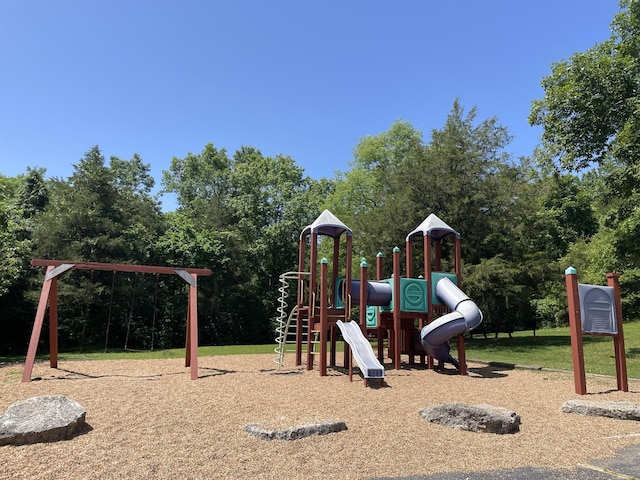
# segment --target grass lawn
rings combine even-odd
[[[466,353],[468,359],[480,360],[567,370],[573,370],[569,327],[537,330],[534,336],[532,331],[515,332],[512,339],[506,334],[501,334],[496,340],[491,334],[486,339],[479,335],[466,339]],[[615,360],[612,337],[583,335],[583,346],[586,373],[603,374],[615,376]],[[640,322],[630,322],[623,325],[627,365],[628,378],[640,378]]]
[[[557,369],[572,370],[572,360],[569,327],[537,330],[534,336],[532,331],[515,332],[512,339],[503,333],[496,339],[491,335],[486,338],[479,335],[465,340],[467,359],[489,362],[497,362]],[[588,373],[615,375],[615,361],[612,337],[602,336],[583,336],[585,367]],[[106,360],[119,359],[182,358],[185,354],[184,349],[170,349],[139,352],[121,351],[96,351],[80,353],[74,352],[64,352],[59,354],[60,360],[84,359]],[[627,355],[627,369],[629,378],[640,378],[640,322],[624,323],[625,347]],[[198,350],[199,356],[253,354],[272,354],[276,359],[275,344],[261,345],[202,346]],[[19,363],[24,362],[24,357],[0,357],[0,363],[14,362]],[[38,359],[47,359],[47,355],[41,355]],[[455,346],[452,351],[455,357]]]

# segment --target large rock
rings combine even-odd
[[[328,422],[307,424],[280,430],[263,428],[260,424],[249,424],[245,426],[245,431],[263,440],[295,440],[307,437],[313,435],[322,435],[347,430],[346,422],[341,421],[326,421]]]
[[[598,401],[580,400],[568,400],[562,406],[562,411],[566,413],[575,413],[590,416],[601,416],[624,420],[640,420],[640,408],[637,404],[629,402]]]
[[[514,412],[502,407],[497,407],[483,404],[472,406],[460,403],[449,403],[440,405],[426,407],[420,410],[420,417],[431,422],[454,428],[475,432],[504,434],[518,432],[521,423],[520,416]]]
[[[14,445],[56,441],[70,438],[86,426],[85,422],[86,410],[76,402],[64,396],[40,396],[21,401],[9,406],[4,415],[0,417],[0,445],[14,444]]]

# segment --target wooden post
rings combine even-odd
[[[584,363],[580,306],[578,290],[577,273],[575,268],[569,266],[565,271],[570,327],[572,350],[572,356],[574,376],[575,393],[582,395],[587,394],[586,385],[586,379]]]
[[[382,326],[382,323],[380,319],[380,307],[375,307],[378,315],[377,337],[378,347],[378,359],[381,364],[385,363],[384,362],[384,337],[385,331]],[[380,281],[382,279],[383,271],[383,255],[380,251],[376,256],[376,280]]]
[[[455,235],[454,240],[454,265],[458,283],[458,288],[462,289],[462,276],[461,253],[461,244],[459,235]],[[457,342],[458,359],[460,367],[460,375],[467,375],[466,355],[464,335],[458,335]]]
[[[49,296],[49,335],[50,357],[50,368],[58,368],[58,312],[57,289],[57,275],[51,279],[51,290]]]
[[[465,348],[465,343],[463,335],[458,335],[457,340],[457,348],[459,367],[459,371],[460,375],[467,375],[466,355]]]
[[[307,342],[307,370],[312,370],[314,365],[313,350],[313,334],[312,329],[315,322],[315,305],[316,301],[315,297],[317,289],[317,237],[317,233],[312,231],[310,235],[310,271],[309,294],[309,308],[308,319]]]
[[[189,321],[191,326],[190,329],[190,340],[191,348],[190,357],[191,379],[192,380],[198,379],[198,327],[197,304],[197,274],[192,274],[193,279],[193,283],[190,287],[189,296],[189,307],[188,309],[190,314]]]
[[[423,235],[423,242],[424,264],[424,271],[425,279],[427,282],[427,316],[426,323],[428,324],[433,321],[433,312],[432,283],[432,268],[431,259],[432,255],[431,248],[431,235]],[[432,355],[427,355],[427,369],[434,370],[434,363]]]
[[[368,273],[368,266],[365,258],[362,258],[360,265],[360,288],[359,293],[360,297],[359,308],[360,309],[359,316],[360,327],[362,332],[366,337],[367,330],[366,319],[367,315],[367,301],[368,283],[367,279]]]
[[[320,272],[320,336],[320,352],[319,367],[321,376],[326,376],[327,372],[327,332],[328,326],[327,307],[328,309],[326,292],[328,279],[328,262],[326,258],[321,259]]]
[[[620,274],[614,273],[606,273],[607,285],[613,289],[614,293],[616,317],[617,329],[617,334],[613,337],[616,365],[617,388],[622,391],[629,392],[626,362],[626,357],[622,318],[622,312],[620,292],[619,281]]]
[[[412,258],[412,249],[411,240],[407,239],[405,243],[405,247],[406,251],[405,253],[406,275],[407,278],[412,278],[413,274],[412,269],[413,271]]]
[[[394,350],[393,361],[395,369],[401,369],[401,342],[402,338],[401,331],[401,303],[400,298],[401,294],[400,281],[401,283],[400,268],[400,250],[398,247],[394,247],[393,252],[393,269],[394,273],[393,282],[393,306],[394,340]]]
[[[50,265],[47,269],[37,309],[25,363],[25,366],[23,371],[22,382],[28,382],[31,380],[31,376],[35,360],[38,345],[48,301],[51,290],[52,280],[49,276],[54,267]]]

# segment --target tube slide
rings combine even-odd
[[[389,283],[376,281],[367,281],[367,305],[372,306],[386,306],[390,304],[392,299],[392,287]],[[359,303],[360,299],[360,280],[351,280],[351,298],[354,303]],[[344,279],[341,279],[338,285],[339,299],[344,302],[344,289],[343,287]]]
[[[354,321],[344,322],[337,320],[336,324],[340,329],[344,339],[349,345],[356,362],[363,374],[364,378],[384,378],[384,368],[380,363],[374,353],[370,343],[364,335],[358,323]]]
[[[421,332],[421,339],[423,347],[427,353],[441,362],[451,362],[459,369],[458,362],[450,354],[449,338],[466,333],[481,325],[483,318],[482,313],[476,304],[447,277],[442,277],[436,285],[436,294],[439,300],[453,311],[440,317],[424,327]]]

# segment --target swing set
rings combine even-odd
[[[197,276],[211,276],[211,269],[153,266],[103,263],[93,262],[79,262],[38,259],[33,259],[30,263],[34,266],[47,267],[28,349],[22,378],[22,382],[30,382],[46,310],[49,304],[49,355],[51,368],[58,368],[58,318],[57,277],[71,269],[111,271],[117,272],[164,274],[176,274],[186,282],[189,286],[186,340],[185,367],[190,367],[191,379],[198,379],[197,355],[198,343],[197,305]]]

